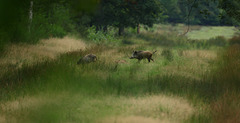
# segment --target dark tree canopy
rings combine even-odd
[[[235,19],[239,22],[240,22],[240,0],[219,0],[219,8],[223,9],[227,14]]]
[[[119,28],[119,34],[122,34],[125,27],[139,27],[139,24],[151,26],[155,23],[163,22],[170,23],[182,23],[202,25],[240,25],[240,0],[1,0],[0,3],[0,49],[5,42],[35,42],[42,38],[55,37],[64,37],[68,32],[77,31],[84,34],[89,26],[95,25],[99,31],[100,29],[107,30],[107,26],[113,26]],[[33,16],[30,26],[29,16],[30,2],[33,1]],[[27,31],[29,30],[35,30],[33,31]]]
[[[155,23],[159,22],[163,16],[162,15],[163,11],[160,2],[157,0],[102,0],[93,18],[92,23],[97,26],[115,26],[121,28],[119,29],[126,27],[135,27],[139,24],[143,24],[146,25],[151,26]]]

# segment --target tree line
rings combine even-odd
[[[166,9],[167,10],[165,13],[167,17],[168,15],[167,22],[172,23],[188,23],[186,19],[189,19],[189,24],[198,25],[239,25],[239,18],[240,20],[239,13],[240,1],[238,0],[160,0],[163,5]],[[238,8],[238,13],[237,11]]]
[[[122,35],[125,27],[131,27],[139,29],[139,24],[151,27],[155,23],[185,23],[203,25],[235,25],[239,24],[240,18],[239,7],[240,9],[240,4],[239,0],[164,0],[87,0],[23,0],[11,0],[7,1],[0,1],[0,45],[0,49],[5,44],[9,42],[26,42],[35,43],[40,39],[52,37],[62,37],[70,33],[80,33],[85,34],[87,27],[95,26],[97,31],[101,30],[107,32],[108,27],[110,26],[118,28],[118,34]]]

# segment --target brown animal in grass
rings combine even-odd
[[[149,63],[151,59],[154,63],[154,61],[152,58],[152,55],[157,52],[155,50],[153,53],[149,51],[133,51],[133,53],[131,57],[129,58],[132,59],[138,59],[139,63],[142,59],[148,59],[148,61]]]
[[[77,62],[77,64],[84,63],[88,63],[97,61],[97,58],[95,54],[89,54],[87,55],[86,55]]]
[[[129,63],[125,60],[118,60],[116,61],[115,62],[115,63],[120,64],[127,64]]]
[[[129,63],[125,60],[119,60],[115,61],[116,65],[115,64],[114,70],[118,70],[117,69],[120,63],[121,64],[127,64]]]

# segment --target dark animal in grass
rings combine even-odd
[[[79,60],[77,63],[78,64],[85,63],[89,63],[94,62],[98,59],[97,58],[95,54],[88,54],[86,55],[80,59]]]
[[[133,51],[133,53],[131,57],[129,58],[132,59],[138,59],[139,63],[142,59],[148,59],[148,62],[150,62],[150,60],[155,61],[152,59],[152,55],[157,52],[155,50],[153,53],[148,51]]]

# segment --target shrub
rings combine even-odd
[[[119,41],[119,40],[115,38],[115,34],[113,30],[108,30],[108,33],[104,33],[104,32],[100,30],[101,31],[96,31],[96,27],[94,26],[91,27],[87,30],[88,34],[87,38],[90,40],[91,40],[98,44],[105,43],[110,43],[115,41]]]
[[[67,33],[61,26],[54,24],[52,26],[51,24],[51,29],[49,33],[51,37],[58,37],[63,38]]]

